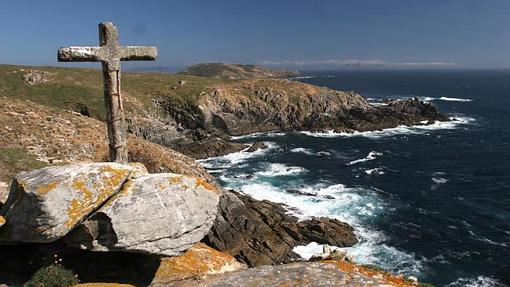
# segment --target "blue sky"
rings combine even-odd
[[[159,1],[116,1],[0,0],[0,63],[36,65],[56,65],[56,51],[60,46],[83,45],[98,45],[97,24],[102,21],[112,21],[119,27],[122,45],[157,45],[159,56],[156,66],[180,66],[203,62],[228,62],[260,64],[302,68],[331,68],[362,65],[381,65],[388,67],[510,68],[510,0],[354,0],[350,1],[316,0],[275,0]],[[150,64],[138,63],[144,67]]]

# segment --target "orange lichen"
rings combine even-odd
[[[182,176],[180,175],[176,175],[178,176],[171,176],[169,180],[171,184],[181,184],[183,180]]]
[[[196,181],[196,187],[201,186],[210,191],[212,191],[216,193],[218,193],[218,189],[213,185],[198,177],[195,177]]]
[[[0,227],[6,223],[6,219],[2,216],[0,216]]]
[[[368,277],[372,278],[376,278],[387,284],[391,286],[402,287],[414,287],[418,286],[418,283],[409,281],[388,272],[373,269],[354,264],[350,262],[337,260],[326,260],[321,263],[335,265],[339,270],[345,273],[350,276],[357,274],[361,274]]]
[[[45,185],[40,185],[42,186],[37,187],[36,192],[40,194],[45,194],[52,190],[56,188],[58,184],[55,180],[54,182],[51,182]]]
[[[153,282],[161,282],[170,283],[170,282],[201,275],[214,274],[238,270],[246,267],[235,260],[235,258],[229,255],[213,249],[202,243],[197,243],[182,255],[177,257],[163,258],[158,269],[155,274]]]
[[[72,227],[81,220],[95,208],[106,200],[115,193],[129,174],[131,170],[123,169],[116,169],[108,165],[106,165],[100,168],[100,177],[99,184],[93,183],[95,193],[88,189],[85,180],[78,178],[73,181],[73,188],[81,192],[82,196],[81,200],[73,199],[67,212],[68,214],[68,219],[65,223],[65,227]]]

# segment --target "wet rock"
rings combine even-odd
[[[132,166],[113,163],[78,163],[62,166],[47,167],[28,172],[22,172],[16,175],[12,182],[8,199],[0,210],[0,216],[4,217],[6,221],[5,225],[0,229],[0,242],[53,242],[66,234],[108,199],[119,191],[121,187],[128,179],[134,169]]]
[[[223,191],[220,198],[218,215],[214,224],[204,242],[215,249],[229,253],[240,261],[250,266],[269,265],[289,262],[300,257],[292,251],[293,247],[300,245],[305,245],[313,241],[323,244],[328,244],[341,247],[352,246],[357,242],[352,227],[335,219],[319,218],[298,222],[297,218],[287,214],[287,210],[281,205],[267,201],[258,201],[248,196],[232,191]]]
[[[254,152],[258,150],[263,150],[268,148],[268,147],[265,143],[261,142],[257,142],[253,144],[247,149],[247,152]]]
[[[170,256],[179,255],[201,239],[207,234],[215,219],[218,200],[218,192],[217,188],[198,178],[174,174],[152,174],[128,180],[123,186],[119,193],[115,195],[90,216],[64,239],[68,245],[84,249],[96,251],[123,251],[165,255]]]

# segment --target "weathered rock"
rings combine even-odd
[[[32,86],[39,85],[43,84],[49,81],[48,77],[50,73],[43,71],[36,70],[32,70],[28,73],[23,75],[23,79],[25,83]]]
[[[407,282],[392,275],[381,271],[370,271],[355,265],[342,262],[338,264],[334,261],[325,263],[311,262],[305,262],[281,265],[277,266],[261,266],[244,270],[203,278],[195,278],[181,281],[176,284],[171,284],[166,286],[178,286],[183,287],[191,286],[195,287],[202,286],[207,286],[211,287],[216,286],[226,287],[231,286],[299,286],[304,287],[308,286],[312,287],[319,286],[419,286],[414,282]]]
[[[218,274],[240,270],[246,268],[246,266],[240,263],[233,257],[229,255],[213,249],[202,243],[197,243],[180,256],[166,258],[162,258],[153,280],[150,286],[168,286],[168,284],[176,283],[185,279],[201,276],[214,274]]]
[[[223,191],[220,197],[219,211],[214,225],[204,241],[208,245],[218,250],[229,253],[240,261],[250,266],[269,265],[289,262],[300,257],[292,251],[293,247],[300,245],[305,245],[313,241],[323,244],[334,245],[340,247],[353,246],[357,241],[351,226],[334,219],[322,218],[298,222],[297,218],[287,214],[287,210],[278,204],[267,201],[258,201],[248,196],[232,191]]]
[[[0,230],[0,242],[52,242],[65,235],[112,196],[117,193],[136,167],[113,163],[79,163],[69,165],[48,167],[28,172],[22,172],[15,176],[12,182],[9,197],[0,211],[0,215],[6,219],[6,223]]]
[[[127,181],[120,192],[114,196],[64,239],[68,245],[84,249],[96,251],[124,251],[166,255],[170,256],[179,255],[204,237],[208,232],[214,221],[217,209],[218,199],[218,189],[199,178],[173,174],[152,174],[132,179]]]

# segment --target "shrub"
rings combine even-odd
[[[66,287],[75,285],[79,283],[74,273],[70,270],[64,268],[62,265],[53,264],[46,267],[39,269],[26,284],[27,287]]]

